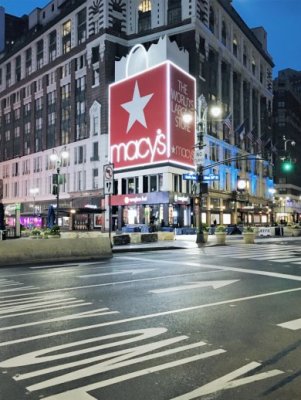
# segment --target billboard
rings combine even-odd
[[[167,61],[157,66],[118,82],[110,85],[109,92],[109,146],[110,162],[114,163],[114,170],[120,170],[130,168],[155,165],[168,162],[173,164],[194,167],[195,124],[184,124],[183,119],[184,112],[195,110],[195,79],[171,62]]]

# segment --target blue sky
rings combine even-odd
[[[274,76],[280,70],[286,68],[292,68],[297,70],[301,70],[301,0],[233,0],[234,7],[249,27],[263,26],[266,30],[268,34],[268,49],[274,60],[275,65]],[[42,7],[49,2],[46,0],[0,0],[0,5],[5,7],[6,12],[19,16],[29,12],[36,7]]]

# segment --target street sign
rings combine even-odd
[[[204,164],[205,158],[205,149],[200,149],[196,148],[195,151],[194,156],[194,160],[196,165],[200,165]]]
[[[183,179],[186,180],[196,181],[197,179],[197,174],[191,174],[185,173],[187,174],[183,174]]]
[[[219,175],[213,174],[207,174],[209,175],[204,175],[203,177],[203,181],[218,181],[219,179]]]
[[[103,166],[104,184],[104,194],[107,195],[113,194],[114,173],[114,165],[112,164],[107,164]]]

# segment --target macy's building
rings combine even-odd
[[[27,215],[38,214],[56,202],[53,192],[53,176],[57,166],[49,159],[53,151],[59,153],[66,148],[70,157],[61,163],[60,206],[66,210],[94,207],[99,210],[108,200],[104,190],[104,165],[114,162],[114,190],[111,197],[114,225],[119,227],[124,223],[155,221],[190,226],[194,221],[194,211],[191,203],[192,183],[183,179],[183,174],[194,170],[193,153],[194,128],[183,124],[181,114],[184,109],[195,107],[200,96],[204,96],[208,104],[219,103],[235,134],[230,135],[223,124],[208,118],[204,164],[209,165],[245,154],[262,153],[263,144],[269,140],[272,97],[272,74],[273,62],[267,48],[267,35],[263,28],[250,29],[237,13],[229,0],[92,0],[53,0],[20,19],[15,16],[13,25],[6,24],[11,19],[0,6],[0,26],[5,27],[0,34],[0,196],[6,207],[16,203],[21,204],[21,212]],[[269,190],[273,185],[272,170],[267,153],[260,159],[227,161],[207,171],[219,178],[209,184],[209,194],[203,198],[203,219],[210,223],[250,222],[265,223],[270,220],[269,204],[272,199]],[[95,216],[93,227],[108,228],[110,219],[108,214]],[[139,57],[145,51],[137,49],[129,61],[126,56],[136,45],[143,43],[148,57]],[[22,21],[20,35],[12,35]],[[237,189],[240,181],[244,181],[244,190]],[[86,222],[78,215],[81,229]]]

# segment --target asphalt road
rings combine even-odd
[[[94,400],[188,400],[192,399],[223,400],[301,400],[301,306],[301,251],[298,244],[291,243],[287,245],[275,244],[241,245],[120,254],[109,261],[0,269],[0,400]]]

